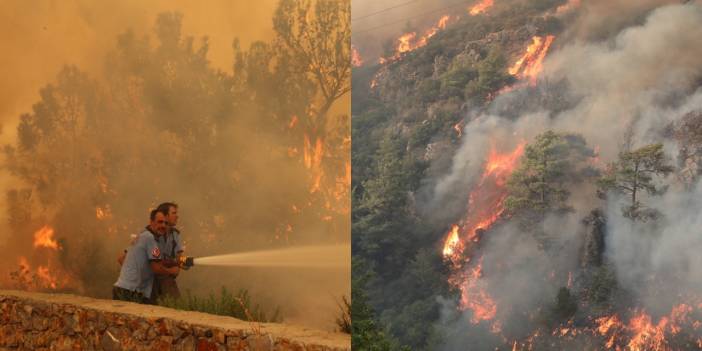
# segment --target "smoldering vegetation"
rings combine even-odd
[[[425,350],[500,349],[527,350],[598,349],[665,350],[698,349],[702,339],[697,231],[699,179],[699,123],[702,116],[702,68],[698,42],[702,9],[697,1],[683,4],[660,1],[623,3],[560,1],[522,28],[517,15],[495,10],[486,16],[500,28],[466,44],[466,35],[485,28],[467,20],[438,33],[426,46],[407,53],[398,61],[375,69],[376,87],[361,107],[354,104],[355,128],[367,128],[371,116],[385,112],[384,132],[372,158],[354,157],[354,162],[375,162],[390,167],[393,157],[413,173],[403,177],[382,168],[361,174],[368,180],[358,183],[367,196],[376,192],[380,180],[407,191],[405,219],[391,218],[388,223],[418,244],[378,239],[383,230],[368,224],[371,205],[361,196],[353,220],[364,236],[354,239],[354,257],[365,266],[357,268],[372,277],[362,284],[391,350],[403,345]],[[512,68],[527,45],[538,52],[549,35],[555,38],[536,80],[528,83],[515,72],[505,78],[498,74]],[[412,297],[398,302],[379,297],[376,290],[385,282],[410,288]],[[413,258],[404,262],[393,256],[391,269],[370,243],[379,243],[386,254],[396,249]],[[474,93],[472,85],[482,82],[487,63],[492,64],[484,95]],[[433,321],[431,329],[422,334],[410,320]],[[387,273],[391,271],[427,285],[410,283]],[[384,139],[390,135],[402,140],[395,149]],[[633,165],[645,159],[645,176]],[[493,52],[501,52],[504,61],[490,59]],[[489,207],[491,216],[476,218]],[[492,203],[485,194],[504,200]],[[564,5],[573,5],[566,11],[555,11]]]
[[[349,122],[341,99],[348,91],[349,2],[318,2],[280,1],[272,14],[274,37],[243,47],[237,38],[228,38],[230,70],[222,71],[211,64],[209,38],[191,36],[182,26],[189,13],[165,12],[150,20],[146,30],[123,28],[118,36],[104,39],[113,44],[104,57],[96,55],[98,69],[89,73],[80,66],[66,65],[54,79],[46,82],[30,111],[21,115],[16,140],[3,148],[6,159],[3,170],[14,177],[16,185],[5,194],[9,224],[7,239],[3,244],[2,286],[35,290],[66,292],[107,298],[118,275],[117,255],[129,244],[131,234],[139,233],[148,222],[148,211],[163,201],[176,201],[180,207],[182,233],[187,254],[198,257],[266,249],[349,243]],[[349,294],[349,268],[320,269],[280,268],[249,269],[197,267],[180,275],[180,287],[199,295],[219,290],[223,285],[232,290],[247,288],[258,304],[280,309],[285,321],[332,329],[341,296]],[[300,29],[305,24],[309,35],[303,38]],[[298,11],[308,12],[309,16],[296,18]]]

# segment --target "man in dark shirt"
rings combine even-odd
[[[181,242],[180,232],[176,227],[179,217],[177,204],[172,202],[166,202],[158,205],[157,210],[166,214],[166,234],[158,238],[158,244],[163,256],[165,267],[178,265],[178,257],[183,254],[184,249]],[[175,275],[167,274],[157,274],[155,278],[154,287],[154,299],[161,297],[177,298],[180,297],[180,292],[177,284]]]

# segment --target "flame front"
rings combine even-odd
[[[646,350],[669,351],[681,349],[698,349],[702,343],[700,332],[702,325],[699,321],[700,312],[702,312],[702,305],[695,308],[690,304],[683,303],[672,307],[671,312],[656,319],[643,310],[639,309],[630,310],[628,322],[624,323],[618,314],[600,317],[593,320],[591,325],[584,325],[574,326],[572,319],[564,325],[553,329],[551,335],[557,338],[547,342],[564,342],[566,346],[569,341],[575,340],[576,336],[584,334],[594,337],[602,343],[598,349],[603,349],[621,351],[642,351]],[[513,345],[521,345],[523,350],[534,350],[534,342],[538,332],[521,342],[515,340]],[[683,340],[673,340],[674,336],[680,336]]]
[[[494,5],[494,0],[483,0],[476,4],[470,8],[469,13],[469,14],[474,16],[485,12]]]
[[[513,151],[506,153],[499,153],[493,144],[485,163],[483,174],[469,195],[468,210],[463,226],[454,224],[444,243],[443,254],[446,259],[452,262],[453,270],[448,283],[461,291],[460,310],[471,310],[473,314],[471,322],[476,324],[482,321],[494,320],[497,310],[497,304],[487,291],[485,282],[481,279],[483,275],[482,256],[478,259],[476,263],[471,265],[470,258],[464,260],[464,250],[469,249],[465,256],[469,256],[474,253],[470,250],[480,243],[480,230],[487,230],[499,219],[504,210],[503,204],[507,195],[506,186],[506,181],[516,167],[519,159],[524,151],[525,142],[521,142]],[[499,332],[501,324],[497,321],[492,324],[493,332]]]
[[[56,250],[60,249],[59,248],[57,241],[55,241],[53,237],[54,233],[54,229],[47,225],[38,230],[34,235],[34,241],[33,246],[36,248],[40,247],[44,247]]]
[[[532,43],[527,48],[525,52],[508,70],[509,74],[513,75],[522,80],[528,80],[530,84],[535,84],[537,78],[543,67],[542,63],[555,37],[552,35],[548,35],[545,39],[540,36],[536,36],[532,37]]]
[[[380,63],[383,64],[397,60],[405,53],[410,52],[427,44],[429,38],[433,37],[440,30],[444,30],[451,20],[450,15],[444,15],[438,20],[436,24],[425,31],[424,35],[418,36],[416,32],[410,32],[402,34],[396,41],[397,45],[395,49],[395,53],[390,57],[386,58],[380,58]]]

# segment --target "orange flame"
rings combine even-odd
[[[567,0],[569,1],[565,4],[558,6],[556,10],[556,14],[559,15],[570,11],[580,6],[581,2],[581,0]]]
[[[458,232],[459,228],[458,225],[453,225],[451,230],[449,233],[444,245],[443,253],[444,257],[448,257],[453,256],[459,248],[460,242]]]
[[[50,248],[55,250],[59,249],[58,243],[53,239],[54,231],[50,226],[46,225],[34,233],[34,248],[43,247]]]
[[[363,65],[363,61],[357,49],[352,45],[351,48],[352,57],[351,58],[351,64],[355,67],[359,67]]]
[[[105,208],[100,207],[96,207],[96,217],[98,220],[102,220],[110,218],[112,215],[110,206],[109,205],[109,204],[104,207]]]
[[[664,331],[668,321],[667,317],[662,317],[657,325],[653,325],[651,318],[649,315],[642,311],[630,320],[628,327],[634,334],[628,344],[629,349],[633,351],[654,350],[661,350],[665,344],[665,338]]]
[[[288,129],[291,129],[295,127],[298,122],[298,117],[295,115],[293,115],[288,125]]]
[[[39,266],[37,269],[37,277],[39,277],[43,282],[45,284],[52,289],[56,289],[57,287],[57,278],[53,276],[50,274],[48,266]]]
[[[480,180],[469,195],[468,210],[463,231],[467,237],[466,242],[474,242],[479,240],[476,233],[480,229],[488,229],[500,216],[503,212],[503,203],[507,195],[505,187],[506,181],[516,167],[518,161],[524,151],[525,143],[521,142],[511,153],[498,153],[493,145],[490,151]],[[453,237],[459,237],[458,227],[454,226],[444,245],[444,256],[455,260],[456,248],[458,239]]]
[[[482,256],[474,269],[473,268],[465,281],[461,286],[461,301],[460,308],[463,310],[470,309],[473,313],[471,321],[474,325],[482,321],[492,320],[495,316],[497,311],[497,305],[481,284],[480,278],[482,277]]]
[[[470,8],[469,13],[474,16],[485,12],[494,5],[494,0],[482,0],[482,1],[475,5]]]
[[[443,15],[435,25],[426,30],[424,35],[418,37],[417,32],[410,32],[402,34],[397,40],[397,45],[393,56],[386,58],[381,57],[379,61],[381,65],[383,64],[397,60],[405,53],[409,52],[426,45],[429,39],[438,33],[438,31],[446,28],[451,19],[450,15]],[[372,83],[370,87],[375,87]]]
[[[453,126],[453,129],[457,132],[457,136],[460,138],[462,135],[462,131],[463,121],[461,121],[457,123]]]
[[[461,290],[460,310],[471,310],[473,314],[471,322],[475,324],[494,319],[497,311],[497,305],[485,288],[482,278],[482,256],[473,267],[462,267],[461,258],[465,244],[469,248],[480,241],[479,229],[489,229],[499,218],[503,212],[503,204],[507,194],[505,185],[507,179],[516,167],[519,159],[524,151],[525,142],[521,142],[513,151],[506,153],[499,153],[493,145],[486,160],[482,176],[469,195],[468,212],[464,222],[462,236],[459,232],[459,225],[453,225],[444,243],[443,255],[453,263],[454,271],[449,279],[449,283]],[[501,327],[499,321],[494,321],[491,330],[496,333],[500,333]]]
[[[550,35],[545,38],[538,36],[532,37],[532,43],[527,48],[525,53],[507,70],[510,74],[520,79],[527,79],[531,84],[535,84],[538,76],[542,69],[542,63],[555,37]]]
[[[323,155],[323,144],[322,139],[318,137],[316,138],[313,147],[309,137],[306,133],[304,136],[304,149],[303,160],[305,168],[311,171],[312,184],[310,189],[310,193],[315,193],[320,189],[321,181],[323,175],[323,171],[321,167],[321,163]]]

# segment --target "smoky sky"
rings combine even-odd
[[[208,58],[216,68],[231,72],[232,55],[231,44],[234,37],[238,37],[245,48],[254,40],[267,40],[273,37],[272,16],[277,0],[250,2],[213,1],[203,4],[180,0],[174,1],[158,0],[138,1],[134,0],[97,2],[84,0],[70,1],[33,1],[9,0],[0,3],[0,52],[0,74],[3,78],[0,88],[0,144],[14,143],[19,114],[28,112],[39,97],[39,89],[54,79],[63,66],[69,64],[78,66],[82,70],[96,75],[103,69],[105,55],[114,48],[118,35],[131,28],[139,35],[153,35],[154,21],[158,13],[166,11],[179,11],[186,14],[183,23],[184,32],[197,37],[208,36],[210,45]],[[4,193],[13,180],[2,174],[0,178],[0,192]],[[4,202],[0,207],[0,218],[4,223],[5,209]]]
[[[94,2],[85,0],[69,1],[32,1],[8,0],[0,3],[0,29],[3,34],[0,43],[3,54],[0,58],[0,74],[4,77],[0,89],[0,122],[4,127],[1,139],[5,144],[12,138],[17,117],[22,112],[27,112],[38,97],[39,88],[55,78],[61,67],[67,64],[73,64],[88,72],[95,73],[103,69],[103,59],[107,52],[114,48],[118,35],[131,28],[139,35],[153,35],[154,21],[157,14],[166,11],[176,11],[184,13],[183,32],[195,37],[208,36],[210,45],[209,59],[216,68],[231,72],[232,55],[231,44],[235,37],[239,38],[244,48],[256,40],[267,40],[273,38],[272,17],[277,1],[269,0],[252,2],[210,1],[203,4],[183,0],[111,1]]]

